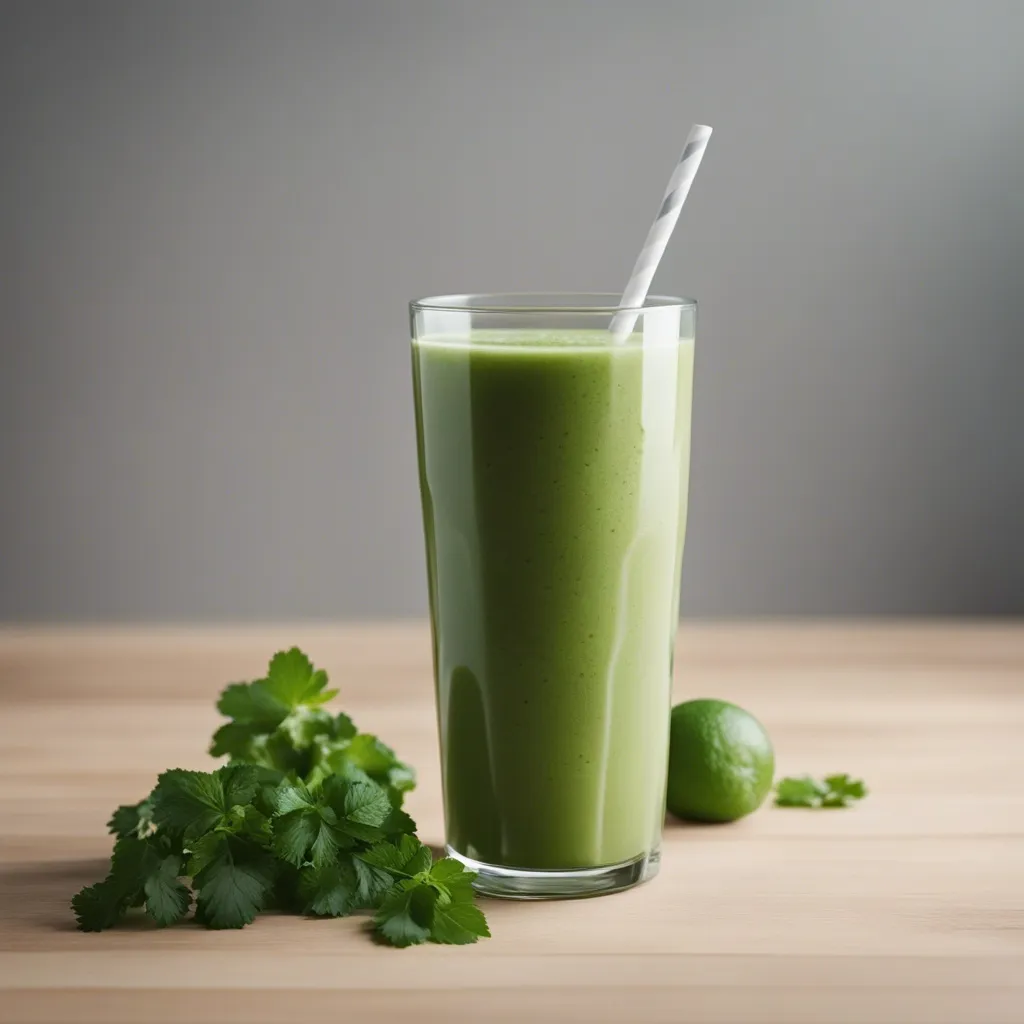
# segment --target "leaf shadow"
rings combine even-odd
[[[664,830],[679,831],[684,831],[688,830],[710,832],[727,828],[736,822],[715,822],[699,821],[683,819],[667,814],[664,820]]]
[[[0,919],[7,925],[16,924],[20,929],[71,932],[78,930],[70,904],[72,896],[80,889],[104,878],[109,870],[109,857],[85,860],[57,861],[38,863],[17,862],[0,866]]]

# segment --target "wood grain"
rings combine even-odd
[[[775,740],[780,773],[850,771],[867,778],[871,797],[849,811],[813,812],[768,808],[733,826],[700,828],[668,823],[660,878],[637,890],[596,900],[542,904],[488,903],[494,938],[469,948],[427,947],[401,952],[373,946],[361,920],[315,921],[269,915],[241,932],[213,933],[188,924],[159,932],[140,922],[97,936],[75,932],[66,901],[78,887],[101,876],[110,844],[103,825],[112,807],[147,792],[156,773],[169,766],[209,767],[204,745],[217,722],[212,700],[225,681],[256,676],[274,648],[300,642],[331,674],[346,707],[364,728],[377,731],[418,767],[422,781],[408,802],[427,842],[442,836],[428,636],[422,624],[325,628],[0,630],[0,1022],[300,1021],[372,1013],[379,1020],[728,1022],[732,1024],[1022,1024],[1024,1007],[1024,626],[837,624],[690,627],[681,633],[675,696],[724,696],[761,716]]]

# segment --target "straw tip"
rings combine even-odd
[[[711,126],[702,124],[694,124],[690,136],[707,139],[711,135],[713,130]]]

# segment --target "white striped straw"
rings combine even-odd
[[[661,206],[634,266],[631,276],[619,304],[619,308],[635,310],[643,305],[654,275],[662,257],[700,164],[712,132],[711,126],[695,124],[691,129],[679,160],[669,180]],[[620,343],[632,332],[639,314],[635,312],[621,312],[613,317],[610,329]]]

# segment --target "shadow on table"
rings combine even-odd
[[[70,907],[71,898],[80,889],[104,878],[109,870],[109,858],[35,863],[11,863],[0,868],[0,937],[9,926],[17,926],[19,930],[76,931],[76,923]]]
[[[680,819],[670,814],[666,814],[663,825],[665,831],[698,831],[710,833],[727,829],[736,822],[703,822]]]

